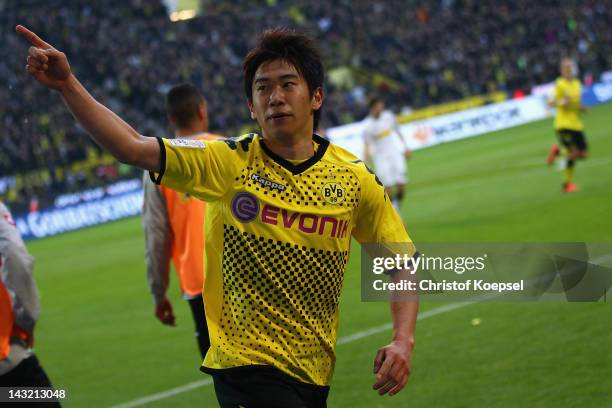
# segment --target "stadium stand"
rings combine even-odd
[[[38,0],[8,1],[0,1],[0,82],[8,85],[0,88],[1,129],[0,142],[0,196],[18,212],[31,206],[33,198],[43,206],[59,193],[74,191],[138,173],[111,160],[86,138],[57,97],[28,79],[23,69],[25,50],[12,29],[17,22],[29,26],[69,55],[73,68],[88,90],[145,135],[168,135],[161,96],[175,83],[189,81],[200,87],[208,97],[212,131],[235,135],[251,126],[242,88],[241,59],[259,31],[267,27],[285,25],[308,31],[318,38],[328,71],[327,97],[322,120],[324,128],[362,119],[366,112],[367,96],[375,92],[384,96],[388,106],[397,111],[404,107],[417,108],[502,91],[510,95],[529,93],[531,87],[557,77],[559,57],[569,54],[578,58],[582,81],[592,81],[612,65],[612,9],[607,2],[545,1],[402,1],[343,0],[334,2],[305,0],[289,1],[281,0],[216,2],[202,1],[202,13],[194,19],[172,23],[161,0],[65,0],[60,3]]]

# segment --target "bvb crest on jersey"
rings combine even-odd
[[[344,201],[346,197],[346,193],[344,188],[340,183],[332,182],[327,183],[321,188],[321,192],[325,201],[331,204],[338,204]]]

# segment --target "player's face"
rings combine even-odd
[[[563,60],[561,64],[561,75],[565,78],[569,79],[573,77],[573,62],[570,60]]]
[[[378,101],[372,106],[371,111],[372,116],[378,118],[383,111],[384,111],[384,104],[382,101]]]
[[[293,65],[283,60],[274,60],[262,64],[255,73],[252,89],[252,100],[249,104],[251,116],[257,120],[263,131],[265,137],[282,138],[299,136],[310,137],[313,131],[313,111],[320,108],[323,100],[323,94],[320,88],[316,89],[311,97],[306,81]]]

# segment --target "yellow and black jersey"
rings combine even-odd
[[[203,293],[211,347],[203,363],[203,371],[210,372],[238,367],[265,365],[273,366],[303,382],[319,385],[329,385],[334,368],[339,299],[352,236],[361,242],[410,242],[401,220],[385,194],[383,186],[361,161],[351,154],[316,135],[312,138],[317,147],[314,157],[297,164],[281,158],[267,148],[260,135],[250,134],[239,138],[214,141],[201,141],[174,139],[158,139],[161,147],[161,172],[150,176],[157,182],[176,190],[187,192],[208,202],[205,229],[205,268],[207,275]]]
[[[577,79],[568,80],[564,78],[558,78],[555,84],[554,93],[554,97],[557,104],[557,111],[554,125],[557,130],[563,129],[568,130],[583,131],[583,125],[580,118],[581,108],[581,101],[582,87],[580,81]],[[568,102],[567,106],[561,106],[560,103],[567,98]]]

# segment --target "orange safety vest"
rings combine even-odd
[[[6,288],[2,282],[0,282],[0,360],[4,359],[9,355],[10,347],[10,339],[12,335],[14,319],[13,321],[12,301]]]
[[[204,239],[205,203],[184,193],[177,192],[161,185],[160,190],[166,202],[169,223],[172,235],[171,256],[179,278],[179,282],[182,292],[189,296],[197,296],[201,294],[204,280],[203,261]],[[223,138],[218,135],[207,133],[192,139],[198,140],[213,140]]]

